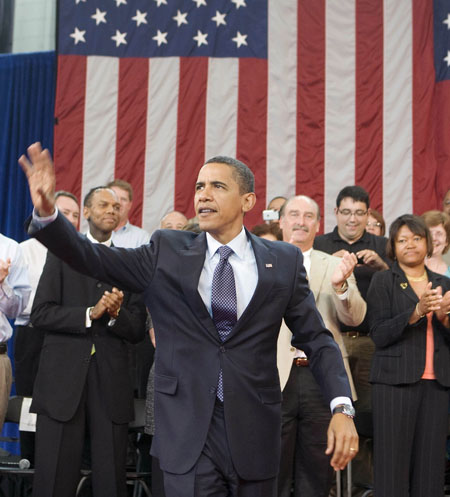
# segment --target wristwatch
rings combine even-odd
[[[333,415],[337,413],[341,413],[352,419],[355,417],[355,410],[352,405],[346,404],[341,404],[336,406],[333,410]]]

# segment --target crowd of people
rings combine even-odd
[[[77,198],[69,192],[54,192],[54,175],[49,154],[34,144],[20,161],[28,178],[35,210],[27,226],[31,239],[20,244],[0,237],[0,368],[0,424],[4,420],[12,378],[6,343],[13,333],[7,319],[15,318],[15,378],[17,394],[32,398],[31,410],[37,414],[36,434],[21,431],[21,453],[35,465],[34,497],[74,497],[82,464],[91,465],[93,496],[124,497],[129,422],[133,419],[133,397],[147,397],[147,434],[153,438],[154,476],[165,481],[152,493],[169,497],[232,496],[327,497],[334,494],[334,469],[342,469],[353,458],[354,496],[372,487],[378,497],[443,497],[450,383],[450,189],[443,198],[443,208],[418,215],[404,214],[387,227],[381,213],[371,209],[368,193],[356,184],[342,189],[336,198],[336,226],[330,233],[320,234],[321,214],[317,201],[305,195],[273,198],[250,235],[243,227],[244,214],[255,205],[253,174],[243,163],[226,157],[214,157],[200,169],[195,192],[196,218],[188,220],[182,212],[163,213],[160,230],[152,235],[129,222],[133,198],[132,186],[120,179],[91,189],[84,199],[82,213]],[[88,233],[77,236],[80,214],[88,221]]]

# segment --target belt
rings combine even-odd
[[[346,336],[352,338],[364,337],[369,336],[365,333],[356,331],[344,331],[340,333],[344,336]]]
[[[305,367],[309,366],[309,361],[307,358],[303,357],[297,357],[293,359],[293,365],[294,365],[298,367]]]
[[[7,343],[5,342],[1,343],[0,344],[0,354],[6,354],[7,352]]]

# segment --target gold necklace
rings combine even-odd
[[[407,278],[410,282],[419,282],[427,280],[427,273],[425,269],[424,272],[420,277],[414,277],[409,275],[405,273]]]

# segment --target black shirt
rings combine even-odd
[[[365,231],[362,237],[358,240],[351,244],[341,238],[338,232],[338,228],[336,226],[332,232],[322,235],[316,237],[314,243],[314,248],[320,250],[329,254],[333,254],[341,250],[345,250],[351,253],[355,253],[365,249],[374,250],[389,266],[391,262],[387,259],[386,252],[387,238],[374,235]],[[377,270],[365,265],[359,265],[355,267],[354,274],[358,288],[363,298],[366,299],[367,292],[373,275]],[[366,320],[356,328],[360,331],[368,331]],[[353,329],[348,326],[340,326],[343,331]]]

